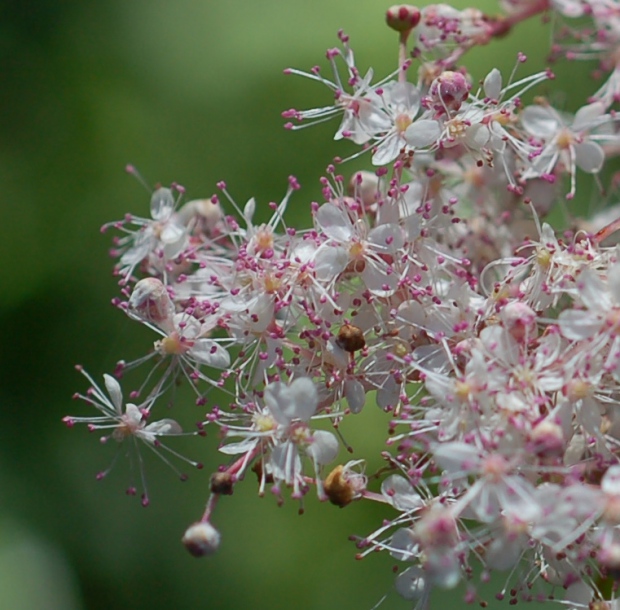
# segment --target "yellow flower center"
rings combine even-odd
[[[560,149],[566,149],[571,147],[574,143],[575,139],[573,134],[569,130],[565,128],[559,133],[557,140],[557,144]]]
[[[397,116],[395,120],[395,126],[398,133],[403,133],[413,122],[411,118],[408,114],[403,113]]]
[[[257,431],[262,432],[267,432],[273,430],[277,428],[277,424],[273,418],[268,414],[261,414],[253,415],[253,423]]]
[[[178,333],[175,331],[160,341],[156,342],[155,347],[162,355],[180,355],[186,352],[191,347],[192,343],[181,339]]]
[[[536,261],[538,265],[544,268],[548,268],[551,264],[552,256],[551,252],[545,248],[540,247],[536,249]]]

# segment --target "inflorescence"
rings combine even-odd
[[[421,8],[401,4],[387,10],[387,24],[398,33],[398,64],[394,73],[380,80],[358,69],[346,34],[339,32],[339,46],[326,52],[332,72],[285,70],[325,85],[334,97],[331,106],[283,112],[291,131],[335,118],[340,122],[334,138],[350,140],[377,170],[352,172],[347,180],[331,164],[321,182],[323,202],[311,203],[312,227],[298,230],[285,224],[287,204],[300,188],[294,177],[266,223],[256,223],[254,198],[240,208],[221,182],[212,198],[185,202],[181,186],[161,187],[152,192],[150,218],[130,216],[104,227],[117,231],[113,251],[121,293],[114,305],[153,332],[153,350],[135,362],[119,362],[113,375],[104,375],[105,391],[81,368],[90,388],[78,397],[97,409],[99,415],[65,417],[67,425],[82,423],[128,450],[140,479],[127,490],[149,503],[141,452],[148,447],[178,472],[177,463],[200,468],[168,445],[172,438],[184,433],[175,419],[151,419],[180,381],[191,387],[206,416],[193,435],[217,428],[224,463],[211,478],[211,494],[202,518],[188,529],[182,541],[193,555],[209,555],[220,546],[220,534],[212,523],[217,502],[252,471],[258,479],[258,493],[302,500],[310,490],[341,508],[360,499],[390,505],[378,529],[357,539],[358,556],[385,550],[401,565],[395,588],[418,609],[426,608],[432,589],[462,586],[465,601],[483,603],[476,587],[497,570],[505,575],[497,597],[524,600],[560,598],[567,607],[606,610],[619,607],[616,581],[620,570],[620,251],[615,243],[619,211],[580,221],[569,210],[582,172],[593,175],[602,189],[601,170],[620,150],[616,105],[620,100],[620,3],[616,0],[503,0],[504,15],[491,17],[476,9],[459,10],[440,3]],[[556,109],[548,99],[534,96],[539,85],[555,78],[550,70],[523,76],[527,57],[520,52],[512,75],[493,69],[477,84],[460,62],[466,51],[510,32],[513,26],[535,16],[554,19],[553,59],[597,61],[598,88],[574,114]],[[367,455],[337,465],[347,419],[376,406],[390,415],[382,468],[366,475]],[[124,400],[119,381],[126,370],[146,369],[145,381]],[[570,225],[560,236],[544,218],[560,203]],[[227,393],[229,405],[211,404],[216,391]]]

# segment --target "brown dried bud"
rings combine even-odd
[[[349,479],[343,475],[344,469],[342,465],[338,465],[329,473],[324,482],[324,489],[331,503],[342,508],[350,503],[355,498],[355,490]]]
[[[210,489],[212,493],[223,495],[233,495],[234,481],[232,474],[224,472],[215,472],[210,479]]]
[[[394,5],[386,11],[386,22],[389,27],[399,32],[406,32],[417,26],[421,17],[421,13],[417,7],[410,5]]]
[[[253,464],[251,469],[257,476],[259,484],[261,483],[263,476],[263,466],[262,462],[258,461]],[[271,484],[274,482],[273,475],[268,472],[265,477],[265,481],[267,484]]]
[[[364,348],[366,344],[363,332],[359,327],[349,324],[344,324],[340,329],[335,343],[342,349],[350,353],[353,353]]]
[[[221,534],[209,523],[204,521],[195,523],[188,528],[183,536],[182,541],[186,548],[193,556],[198,557],[208,556],[214,554],[219,547],[221,540]]]

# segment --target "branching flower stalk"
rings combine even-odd
[[[289,130],[337,118],[336,139],[349,139],[376,168],[372,173],[331,164],[321,182],[323,201],[310,203],[313,225],[302,230],[286,225],[286,205],[301,187],[292,176],[282,202],[270,204],[271,220],[256,223],[254,198],[239,207],[221,182],[218,195],[185,203],[181,186],[159,187],[152,193],[150,218],[129,217],[108,226],[118,232],[113,253],[121,292],[114,304],[130,318],[154,331],[152,351],[133,363],[119,362],[113,375],[104,375],[107,394],[84,372],[91,388],[81,398],[100,413],[66,417],[66,424],[86,423],[91,431],[106,430],[102,440],[130,447],[144,505],[149,503],[140,449],[147,446],[168,462],[185,459],[162,440],[183,433],[176,419],[150,420],[168,404],[172,385],[189,384],[207,413],[194,434],[218,431],[223,464],[211,478],[211,494],[201,520],[189,527],[182,541],[195,556],[211,554],[219,548],[216,505],[253,471],[260,495],[270,492],[281,504],[287,495],[301,503],[310,491],[342,508],[356,500],[386,504],[385,521],[357,540],[359,558],[375,551],[388,552],[402,567],[394,586],[417,609],[427,608],[433,589],[462,587],[464,602],[485,604],[476,587],[498,571],[505,576],[497,597],[516,600],[560,599],[565,607],[604,610],[620,607],[616,583],[620,567],[620,252],[613,242],[620,227],[619,211],[606,220],[579,221],[559,236],[545,220],[551,209],[576,195],[583,171],[597,177],[620,146],[616,106],[620,100],[620,3],[613,0],[504,0],[502,17],[436,4],[421,9],[403,4],[387,10],[387,24],[398,33],[398,62],[394,73],[381,80],[357,68],[348,37],[340,31],[340,46],[326,53],[334,75],[287,69],[327,87],[334,99],[329,106],[283,112]],[[526,102],[539,84],[555,78],[550,70],[523,76],[528,57],[520,52],[515,71],[506,78],[495,68],[477,84],[459,62],[467,50],[507,34],[516,23],[538,16],[554,21],[554,57],[598,60],[596,90],[572,116],[541,97]],[[375,404],[390,416],[382,468],[366,475],[367,455],[337,464],[342,438],[349,418],[360,417]],[[145,380],[125,404],[119,381],[126,369],[145,368]],[[213,389],[227,393],[227,406],[212,401]]]

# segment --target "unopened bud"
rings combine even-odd
[[[399,32],[405,32],[417,26],[420,20],[421,16],[420,10],[416,7],[411,5],[394,5],[386,11],[386,22],[389,27]]]
[[[525,303],[518,301],[511,301],[501,310],[500,315],[504,326],[517,342],[522,343],[526,341],[536,339],[538,335],[537,330],[537,317],[535,312]]]
[[[203,221],[207,229],[212,229],[224,218],[224,214],[222,208],[218,203],[214,203],[211,199],[202,199],[198,200],[193,200],[185,204],[179,211],[179,220],[186,226],[189,222],[197,218]]]
[[[212,493],[223,495],[233,495],[234,480],[231,474],[224,472],[217,472],[212,475],[210,481],[210,488]]]
[[[429,96],[433,109],[440,114],[446,113],[447,111],[454,112],[458,111],[464,101],[467,100],[471,87],[467,79],[462,73],[453,71],[444,71],[432,82],[429,91]]]
[[[533,444],[533,452],[542,457],[556,457],[562,455],[565,450],[565,443],[562,428],[557,424],[547,419],[540,422],[534,427],[530,434],[530,440]]]
[[[213,554],[218,550],[221,540],[221,534],[208,522],[197,522],[190,526],[186,531],[182,539],[183,543],[187,549],[193,556],[198,557],[208,556]]]
[[[379,193],[379,179],[375,173],[367,171],[357,171],[352,177],[350,181],[348,190],[350,195],[359,199],[362,203],[365,211],[368,212],[372,206],[376,206]]]
[[[136,284],[129,300],[129,312],[139,318],[153,323],[161,327],[171,320],[174,313],[174,306],[163,283],[158,278],[144,278]]]

